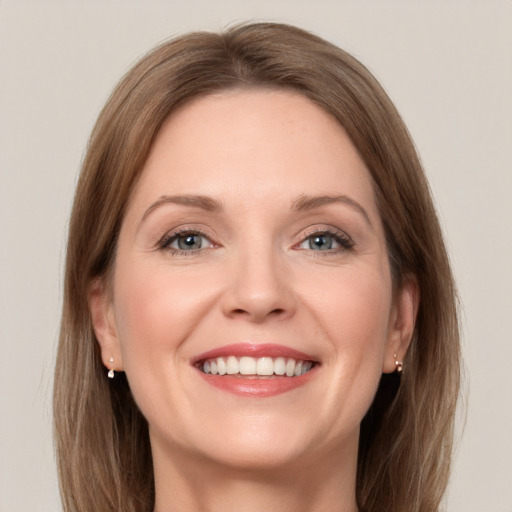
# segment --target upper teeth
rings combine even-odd
[[[292,377],[303,375],[312,368],[314,362],[281,357],[274,358],[270,357],[263,357],[257,358],[245,356],[238,358],[234,356],[230,356],[226,358],[220,357],[206,360],[200,364],[200,368],[204,373],[216,375],[236,375],[234,374],[266,376],[277,375]]]

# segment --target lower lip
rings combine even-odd
[[[249,378],[242,376],[234,376],[226,375],[222,376],[209,374],[206,374],[198,370],[202,378],[209,384],[219,389],[239,396],[260,398],[276,396],[298,388],[310,381],[314,376],[318,367],[314,367],[303,375],[294,377],[279,376],[275,376],[267,378],[259,378],[255,377]]]

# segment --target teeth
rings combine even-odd
[[[305,374],[313,367],[313,361],[307,361],[297,360],[290,358],[286,359],[282,357],[273,358],[269,357],[254,358],[245,356],[238,358],[234,356],[230,356],[226,358],[221,357],[204,361],[201,366],[201,370],[205,373],[215,375],[237,375],[235,374],[246,375],[270,376],[275,374],[281,376],[285,375],[289,377],[298,376]]]
[[[267,376],[273,375],[274,371],[274,366],[273,359],[270,357],[263,357],[257,359],[257,368],[256,372],[258,374],[256,375]]]
[[[312,367],[313,363],[311,361],[307,361],[303,363],[302,369],[301,373],[302,375],[308,372]]]
[[[295,360],[291,359],[288,359],[286,363],[286,374],[289,378],[290,377],[294,376],[294,373],[296,364]]]
[[[279,357],[275,359],[274,364],[274,373],[278,375],[284,375],[284,374],[286,370],[286,363],[284,358],[283,357]]]
[[[218,358],[217,360],[217,364],[218,374],[221,375],[225,375],[227,372],[226,363],[224,359],[222,358]]]
[[[227,374],[231,375],[239,373],[239,364],[237,358],[233,356],[229,356],[227,360],[226,365]],[[204,364],[205,367],[208,362],[207,360]]]
[[[252,375],[256,374],[256,370],[257,364],[255,359],[251,357],[241,357],[239,363],[239,373],[243,375]]]

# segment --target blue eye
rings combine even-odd
[[[319,252],[322,251],[342,251],[353,247],[353,241],[346,235],[337,233],[323,232],[319,232],[311,235],[304,239],[299,246],[302,249],[310,250]]]
[[[198,232],[186,231],[188,232],[174,233],[163,239],[159,248],[169,250],[176,253],[192,253],[213,246],[213,243],[205,236]]]
[[[324,235],[316,235],[308,238],[307,241],[309,249],[316,250],[329,250],[333,248],[333,245],[336,245],[336,241],[332,237]]]
[[[181,250],[194,250],[201,249],[205,244],[205,239],[202,235],[196,234],[190,234],[178,235],[172,242],[169,246]]]

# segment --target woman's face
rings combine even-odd
[[[414,317],[412,294],[406,289],[394,297],[384,234],[368,171],[342,127],[315,104],[297,93],[279,91],[235,90],[193,100],[171,116],[161,128],[129,203],[120,233],[111,290],[96,287],[90,296],[93,318],[105,365],[113,356],[115,369],[124,369],[136,401],[149,424],[154,457],[190,455],[234,466],[271,466],[356,453],[360,422],[372,401],[382,372],[394,370],[394,352],[403,357]]]

